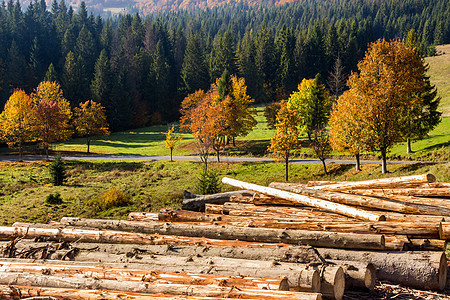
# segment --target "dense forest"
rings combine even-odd
[[[178,118],[180,103],[186,95],[200,89],[207,89],[225,70],[245,79],[249,93],[259,104],[287,98],[303,78],[314,78],[318,72],[326,79],[338,62],[342,62],[344,73],[349,74],[363,56],[368,44],[379,38],[405,38],[410,28],[415,30],[426,54],[433,55],[433,45],[450,43],[450,2],[446,0],[359,0],[317,1],[309,0],[278,5],[248,5],[241,3],[202,10],[198,9],[149,14],[144,17],[137,14],[105,19],[88,12],[84,2],[76,12],[63,1],[54,3],[47,8],[44,0],[32,2],[24,11],[18,2],[8,1],[0,6],[0,107],[2,107],[14,89],[22,89],[28,93],[33,91],[42,80],[59,81],[65,96],[73,107],[89,99],[100,102],[105,108],[112,131],[172,121]]]

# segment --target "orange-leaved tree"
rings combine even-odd
[[[40,144],[42,145],[46,152],[47,160],[49,146],[52,142],[68,140],[72,134],[72,130],[69,122],[72,116],[69,102],[64,98],[62,90],[60,86],[57,82],[42,81],[38,86],[35,91],[31,96],[36,106],[34,117],[34,122],[33,127],[34,131],[34,135]]]
[[[175,127],[173,124],[168,130],[166,134],[165,146],[170,149],[170,160],[172,163],[173,159],[173,155],[172,157],[173,151],[173,150],[178,143],[181,142],[182,138],[178,136],[175,132]]]
[[[277,121],[275,125],[277,130],[277,131],[271,139],[271,142],[268,148],[276,157],[285,162],[285,180],[288,181],[288,169],[289,159],[293,151],[297,150],[301,146],[298,139],[299,133],[298,125],[300,120],[299,120],[297,111],[290,109],[285,101],[280,101],[280,108],[277,114]]]
[[[368,134],[364,125],[361,119],[362,114],[361,109],[361,103],[357,95],[353,94],[352,90],[348,90],[341,95],[333,106],[330,116],[329,122],[330,128],[330,142],[331,146],[334,150],[342,152],[346,151],[355,156],[356,160],[356,170],[360,171],[360,154],[368,149],[364,141]]]
[[[366,136],[363,143],[372,151],[380,151],[382,158],[382,172],[387,173],[386,160],[387,153],[392,146],[402,138],[402,122],[404,122],[404,111],[412,107],[420,106],[423,101],[420,96],[420,92],[423,87],[425,68],[422,61],[415,51],[400,41],[387,41],[380,39],[370,45],[363,60],[358,63],[359,73],[353,73],[347,83],[353,94],[358,96],[360,104],[359,119],[365,129]]]
[[[95,102],[92,99],[78,105],[80,106],[74,109],[74,123],[76,130],[80,136],[85,136],[87,140],[87,153],[91,152],[90,151],[90,145],[92,137],[97,136],[104,136],[110,134],[105,112],[105,108],[99,103]]]
[[[22,162],[23,152],[23,147],[24,143],[29,142],[33,140],[33,132],[32,128],[34,111],[32,100],[23,90],[15,90],[6,103],[4,110],[0,115],[0,137],[7,143],[9,147],[13,147],[17,146],[19,149],[19,158]]]

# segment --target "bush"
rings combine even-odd
[[[46,198],[45,202],[49,204],[61,204],[63,202],[61,197],[60,193],[56,193],[54,194],[49,194]]]
[[[60,153],[58,153],[52,163],[50,164],[49,169],[51,178],[51,182],[56,186],[60,186],[64,184],[64,182],[66,179],[66,171],[65,166]]]
[[[219,176],[216,172],[212,171],[206,171],[201,174],[197,179],[196,190],[197,193],[202,194],[204,195],[209,194],[219,193],[221,189]]]
[[[115,207],[121,206],[125,206],[131,203],[130,196],[126,194],[120,190],[114,188],[110,190],[103,193],[97,197],[88,201],[87,204],[93,207],[95,211],[106,210]]]

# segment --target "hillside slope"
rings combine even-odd
[[[442,98],[440,105],[439,110],[443,112],[443,117],[450,117],[450,44],[446,45],[437,46],[437,55],[433,57],[426,58],[426,61],[429,65],[429,69],[428,74],[430,77],[432,83],[437,87],[438,91],[438,95]]]

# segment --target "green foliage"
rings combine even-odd
[[[214,171],[205,171],[207,172],[202,172],[198,178],[197,179],[196,188],[196,192],[203,195],[218,193],[220,192],[221,188],[220,179],[218,173]]]
[[[63,201],[61,197],[60,193],[56,192],[58,193],[53,194],[49,194],[46,198],[45,202],[49,204],[61,204]]]
[[[104,211],[115,207],[124,206],[131,204],[131,197],[119,189],[113,188],[96,197],[88,201],[87,200],[87,205],[96,211]]]
[[[61,155],[59,152],[51,164],[50,163],[49,170],[52,184],[56,186],[59,186],[63,185],[66,179],[66,168]]]

